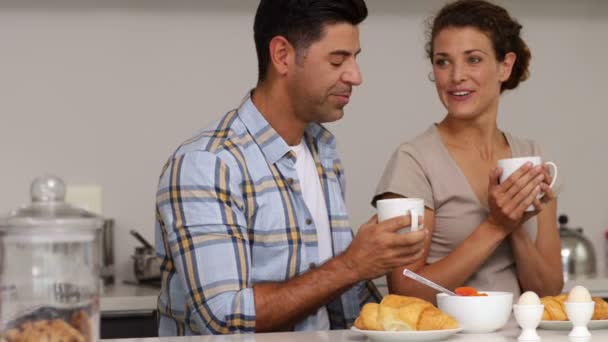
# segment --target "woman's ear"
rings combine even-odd
[[[517,58],[517,56],[514,52],[510,52],[505,55],[504,61],[500,62],[500,71],[499,69],[500,75],[500,81],[503,82],[507,81],[510,77],[512,72],[513,67]]]

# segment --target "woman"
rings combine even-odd
[[[520,36],[521,25],[511,17],[505,9],[485,1],[460,0],[443,7],[432,22],[427,49],[439,98],[447,111],[445,118],[412,141],[402,144],[392,156],[378,185],[373,204],[379,199],[398,197],[424,198],[425,204],[425,225],[430,233],[425,245],[424,256],[420,261],[404,266],[450,289],[462,286],[472,286],[482,290],[499,290],[513,292],[516,299],[522,291],[533,291],[541,296],[558,294],[563,288],[560,253],[560,243],[556,220],[556,199],[550,187],[551,175],[546,167],[525,165],[499,185],[501,170],[496,167],[498,159],[525,156],[542,155],[538,144],[501,131],[497,126],[497,115],[500,96],[503,91],[513,89],[528,77],[530,51]],[[436,291],[404,277],[400,268],[388,275],[389,292],[418,297],[434,302]],[[535,212],[524,211],[530,204],[534,205]]]

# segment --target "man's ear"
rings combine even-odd
[[[507,81],[510,77],[512,72],[513,67],[517,58],[517,56],[514,52],[510,52],[505,55],[505,56],[504,60],[500,63],[500,81],[503,82]]]
[[[285,37],[281,36],[276,36],[271,39],[269,46],[270,60],[272,65],[278,74],[282,76],[286,75],[290,67],[295,63],[296,53],[295,49],[292,45]]]

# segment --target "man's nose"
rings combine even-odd
[[[354,62],[343,74],[342,81],[348,84],[350,84],[356,86],[360,85],[362,82],[362,75],[359,66],[357,62]]]

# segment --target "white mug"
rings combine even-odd
[[[502,174],[500,178],[500,183],[504,182],[508,177],[516,171],[526,163],[531,162],[533,166],[541,165],[542,164],[549,165],[553,170],[552,174],[553,174],[552,180],[550,186],[552,189],[557,179],[558,171],[557,165],[552,162],[543,162],[541,156],[531,156],[529,157],[525,157],[511,158],[498,160],[497,165],[503,169]],[[534,205],[530,205],[525,211],[535,211]],[[540,194],[539,197],[540,198],[545,194]]]
[[[410,215],[411,219],[411,227],[406,228],[399,230],[400,233],[412,231],[416,231],[423,228],[423,222],[418,223],[419,216],[424,218],[424,200],[419,198],[394,198],[392,199],[388,199],[378,200],[376,203],[377,209],[378,221],[381,222],[396,217]]]

